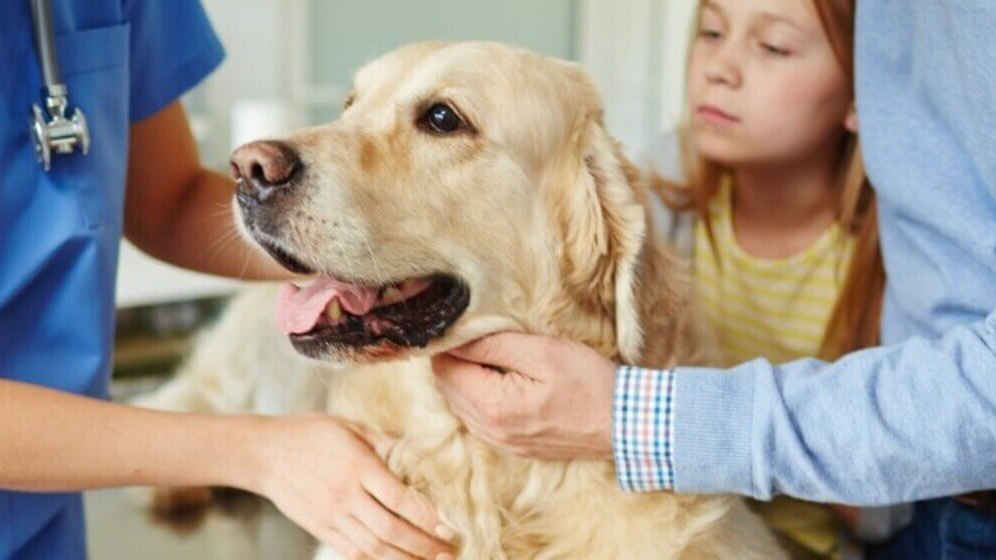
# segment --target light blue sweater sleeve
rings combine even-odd
[[[954,329],[940,339],[913,338],[901,344],[858,352],[831,364],[808,359],[775,367],[760,359],[731,370],[679,369],[675,376],[674,462],[676,491],[692,493],[732,492],[766,499],[782,493],[814,501],[868,505],[896,503],[996,487],[996,312],[978,323]]]

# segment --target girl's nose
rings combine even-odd
[[[724,85],[733,88],[738,88],[742,83],[742,74],[739,60],[737,55],[735,45],[727,44],[715,51],[708,61],[705,68],[705,76],[708,83],[718,85]]]

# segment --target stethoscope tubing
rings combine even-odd
[[[56,86],[63,86],[59,64],[54,43],[50,0],[31,0],[34,30],[34,37],[45,86],[49,88]]]

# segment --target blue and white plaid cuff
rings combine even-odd
[[[613,406],[613,444],[617,478],[621,489],[628,491],[649,491],[672,490],[674,485],[673,450],[674,433],[673,402],[675,379],[675,370],[656,370],[621,365],[616,372]]]

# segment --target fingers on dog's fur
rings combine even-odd
[[[376,534],[374,530],[355,517],[352,517],[343,524],[343,529],[350,539],[356,546],[358,550],[368,557],[380,560],[418,560],[417,557],[395,547]]]
[[[428,536],[425,531],[409,523],[397,515],[390,512],[371,498],[366,507],[360,508],[356,517],[379,539],[385,543],[390,543],[395,547],[409,554],[420,557],[429,557],[434,558],[439,554],[447,552],[446,547],[441,543]],[[404,516],[400,511],[399,515]]]
[[[371,464],[361,482],[365,489],[371,497],[388,510],[405,519],[428,534],[433,534],[439,522],[436,516],[426,502],[416,498],[415,492],[397,480],[395,476],[382,465],[378,464]]]

